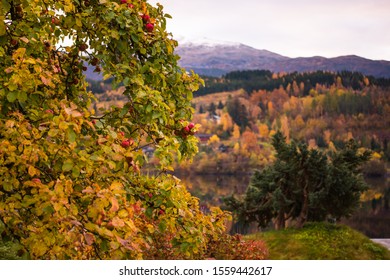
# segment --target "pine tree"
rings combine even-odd
[[[244,197],[240,200],[232,196],[225,200],[228,209],[234,212],[239,221],[246,223],[255,222],[261,227],[265,227],[273,220],[277,229],[284,228],[287,220],[294,220],[297,227],[301,227],[308,221],[323,221],[330,217],[338,219],[344,216],[349,216],[358,205],[361,193],[368,188],[360,172],[360,166],[370,158],[370,152],[359,153],[357,145],[352,140],[346,144],[343,150],[328,155],[316,149],[311,149],[305,144],[292,141],[288,144],[282,134],[279,132],[274,135],[272,143],[276,151],[276,160],[274,164],[260,171],[256,171],[252,177]]]

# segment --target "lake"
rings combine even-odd
[[[390,193],[390,178],[384,178],[367,178],[366,181],[370,186],[370,190],[363,195],[360,208],[355,212],[353,216],[347,219],[343,218],[340,222],[349,226],[363,233],[370,238],[390,238],[390,211],[389,207]],[[250,178],[250,174],[245,174],[237,176],[221,175],[208,175],[192,175],[188,177],[181,175],[176,175],[183,180],[191,194],[199,198],[201,207],[206,209],[210,206],[221,206],[222,202],[222,197],[230,195],[234,192],[239,193],[244,193],[249,182]]]

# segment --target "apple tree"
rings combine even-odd
[[[207,242],[214,240],[223,232],[226,213],[214,208],[209,216],[199,211],[198,200],[189,194],[178,178],[168,174],[174,159],[190,158],[197,151],[196,140],[192,133],[198,128],[189,123],[192,117],[190,102],[193,93],[202,82],[197,75],[187,72],[178,66],[178,56],[173,53],[177,43],[166,30],[166,19],[171,17],[164,13],[162,5],[152,6],[144,0],[11,0],[1,0],[0,13],[0,219],[2,239],[15,241],[23,247],[18,253],[34,259],[141,259],[164,258],[200,258],[206,250]],[[89,68],[112,80],[115,86],[124,86],[128,102],[121,108],[114,107],[102,113],[91,110],[94,97],[88,90],[84,72]],[[147,159],[143,149],[152,146],[159,161],[158,176],[145,175],[142,170]]]

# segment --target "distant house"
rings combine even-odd
[[[213,134],[202,134],[198,133],[200,134],[195,134],[195,135],[199,140],[201,144],[207,144],[212,135]]]
[[[221,118],[219,115],[213,114],[215,115],[211,115],[209,118],[209,119],[214,121],[218,123],[219,123]]]

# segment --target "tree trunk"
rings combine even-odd
[[[284,229],[285,227],[285,219],[284,212],[281,210],[280,210],[276,219],[275,224],[275,229],[277,230]]]
[[[303,191],[303,201],[302,208],[299,215],[297,222],[297,226],[298,228],[302,228],[305,223],[306,223],[308,215],[309,201],[308,185],[308,181],[306,178],[306,183],[304,188]]]

